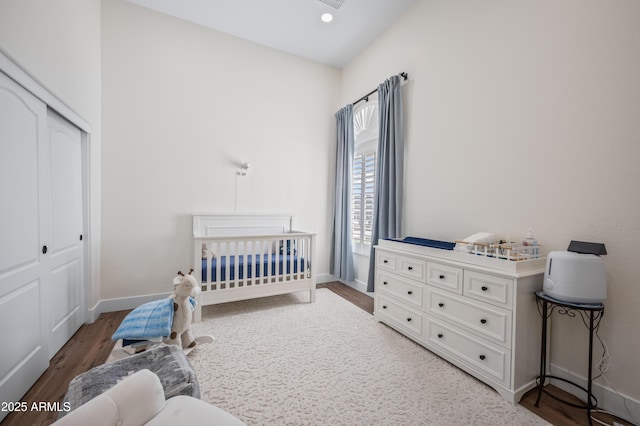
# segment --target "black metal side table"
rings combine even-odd
[[[562,301],[552,298],[541,291],[535,292],[539,312],[542,318],[542,335],[540,365],[540,374],[537,379],[537,384],[538,394],[535,406],[538,407],[543,392],[561,402],[575,407],[587,410],[587,414],[590,426],[592,424],[591,411],[597,407],[597,400],[592,391],[593,338],[594,334],[598,330],[604,311],[604,304],[600,303],[596,304],[582,304]],[[563,378],[546,374],[547,366],[547,327],[548,319],[556,308],[559,315],[566,315],[570,317],[575,317],[576,313],[580,314],[582,321],[589,330],[588,376],[587,383],[587,389],[573,382]],[[554,379],[563,381],[584,391],[587,396],[587,401],[583,406],[560,398],[547,392],[544,388],[546,379]]]

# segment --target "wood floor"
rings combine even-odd
[[[75,376],[104,363],[107,359],[114,345],[111,340],[111,336],[126,315],[128,311],[121,311],[103,314],[92,324],[84,324],[50,361],[50,366],[30,389],[21,400],[26,402],[29,407],[35,402],[62,402],[68,388],[69,383]],[[25,412],[11,412],[0,424],[2,426],[10,425],[21,426],[40,425],[44,426],[53,423],[59,413],[45,410],[41,411],[33,411],[29,410]]]
[[[22,399],[30,406],[34,402],[62,402],[70,381],[77,375],[105,362],[113,347],[111,336],[127,313],[127,310],[102,314],[94,323],[83,325],[67,344],[54,356],[48,369],[32,387]],[[534,406],[537,395],[535,391],[531,391],[523,397],[520,404],[555,425],[589,425],[585,411],[563,404],[544,394],[539,408]],[[29,426],[33,425],[42,426],[50,425],[57,417],[57,412],[45,411],[12,412],[1,422],[0,426]],[[369,313],[373,313],[373,298],[337,282],[318,285],[318,288],[327,288]],[[631,424],[605,414],[597,413],[593,416],[611,426],[614,420],[623,425]],[[552,386],[547,386],[548,390],[565,398],[577,400],[572,395]]]

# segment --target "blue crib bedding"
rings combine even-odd
[[[244,279],[245,261],[247,265],[247,278],[267,277],[269,273],[269,264],[271,264],[271,275],[279,275],[303,272],[305,263],[304,258],[294,255],[272,254],[270,260],[268,254],[258,255],[238,255],[236,261],[236,256],[221,256],[211,259],[211,274],[212,278],[211,282],[216,282],[217,279],[216,274],[217,263],[220,262],[220,281],[226,281],[227,265],[227,259],[229,259],[229,280],[235,280],[235,265],[238,264],[238,279]],[[202,259],[201,268],[202,272],[202,282],[206,282],[208,276],[206,263],[207,259]],[[290,270],[293,265],[293,271]]]

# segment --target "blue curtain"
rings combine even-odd
[[[341,109],[336,113],[337,144],[336,157],[335,190],[333,225],[332,255],[330,261],[330,273],[339,279],[347,282],[354,281],[355,273],[351,239],[351,203],[352,167],[354,152],[353,104],[349,104]]]
[[[401,232],[404,156],[404,136],[403,113],[401,89],[401,77],[396,75],[390,78],[378,86],[379,120],[378,161],[376,172],[376,190],[374,198],[374,214],[369,272],[367,290],[370,292],[374,291],[375,266],[375,252],[374,247],[380,239],[400,237]]]

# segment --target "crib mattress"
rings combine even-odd
[[[293,255],[272,254],[270,258],[268,254],[256,255],[221,256],[211,259],[211,282],[217,282],[216,272],[218,261],[220,264],[220,281],[226,281],[227,267],[228,262],[229,276],[229,280],[235,280],[235,268],[237,262],[238,268],[238,279],[244,279],[245,267],[246,262],[247,278],[255,278],[268,276],[269,272],[269,265],[271,265],[271,275],[279,275],[295,273],[304,271],[304,258]],[[202,259],[202,282],[206,282],[208,277],[207,264],[207,259]],[[293,271],[290,270],[293,265]]]

